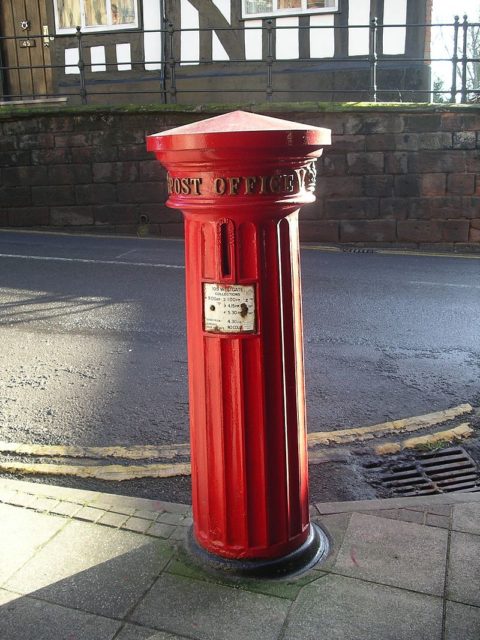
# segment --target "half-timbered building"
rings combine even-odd
[[[5,100],[62,96],[69,102],[109,103],[130,102],[262,102],[266,100],[352,100],[371,99],[376,86],[378,100],[426,100],[430,86],[430,69],[427,58],[431,0],[21,0],[0,0],[0,24],[2,73],[0,95]]]

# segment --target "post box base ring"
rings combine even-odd
[[[311,523],[309,536],[301,546],[292,552],[282,557],[271,559],[240,560],[223,558],[207,551],[198,544],[193,533],[193,528],[189,530],[187,546],[194,558],[205,570],[233,577],[249,577],[269,579],[279,579],[299,575],[309,570],[328,555],[330,548],[329,540],[326,534],[318,525]]]

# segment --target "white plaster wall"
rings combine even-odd
[[[311,29],[309,33],[310,37],[310,58],[326,58],[333,57],[335,53],[334,20],[334,15],[330,14],[322,15],[310,15],[310,26],[329,27],[333,27],[331,28]]]
[[[383,53],[389,55],[401,55],[405,53],[406,39],[406,27],[391,27],[383,29]],[[383,25],[394,24],[406,24],[407,18],[407,0],[384,0],[384,16]]]
[[[215,32],[212,32],[212,60],[217,61],[225,61],[230,59],[228,54],[223,46]]]
[[[350,0],[349,7],[348,21],[349,25],[367,25],[366,29],[360,28],[353,28],[348,30],[349,40],[348,51],[350,56],[368,55],[369,51],[369,30],[368,26],[370,22],[370,0]]]
[[[231,4],[230,0],[213,0],[213,4],[218,8],[225,18],[230,25],[231,23]]]
[[[246,60],[258,60],[262,59],[262,20],[250,20],[245,22],[245,54]]]
[[[188,62],[181,64],[199,64],[200,37],[198,31],[182,31],[181,36],[181,60]],[[181,29],[199,29],[199,12],[186,0],[181,0]]]
[[[161,68],[162,52],[162,35],[159,31],[158,33],[144,33],[145,70],[157,70]],[[161,19],[160,4],[159,0],[144,0],[143,5],[144,30],[153,30],[161,28]]]
[[[117,69],[120,71],[127,71],[132,69],[131,60],[131,47],[130,43],[121,43],[116,45],[116,49]]]
[[[219,38],[215,32],[212,32],[212,60],[217,61],[225,61],[231,59],[221,43]],[[219,10],[225,18],[228,23],[231,24],[231,4],[230,0],[213,0],[213,3]]]
[[[106,67],[105,62],[106,62],[105,51],[105,46],[95,46],[90,48],[91,64],[91,68],[92,72],[102,72],[106,71]]]
[[[65,51],[65,74],[79,74],[80,72],[78,66],[66,66],[69,65],[77,65],[79,58],[79,52],[78,48],[66,48]]]
[[[276,19],[276,27],[292,27],[287,29],[275,29],[276,39],[276,59],[294,59],[299,57],[299,42],[298,17],[285,17]]]

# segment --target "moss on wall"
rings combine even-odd
[[[6,104],[0,106],[0,120],[7,120],[50,115],[48,116],[119,114],[160,114],[175,113],[216,114],[237,109],[259,113],[291,112],[316,113],[324,113],[347,112],[355,113],[376,112],[415,112],[426,113],[467,112],[480,112],[480,104],[395,103],[347,102],[274,102],[270,103],[255,103],[187,105],[165,104],[147,104],[141,105],[131,104],[108,106],[90,105],[78,106],[38,106],[34,107],[10,106]]]

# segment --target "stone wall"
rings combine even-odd
[[[333,132],[333,143],[320,160],[316,203],[302,208],[301,235],[304,241],[344,243],[413,245],[428,244],[480,245],[480,106],[347,105],[277,104],[255,108],[257,112],[330,128]],[[145,135],[225,112],[219,107],[170,107],[38,109],[31,111],[0,108],[0,227],[6,227],[181,236],[183,229],[180,214],[163,206],[166,196],[164,170],[145,149]]]

